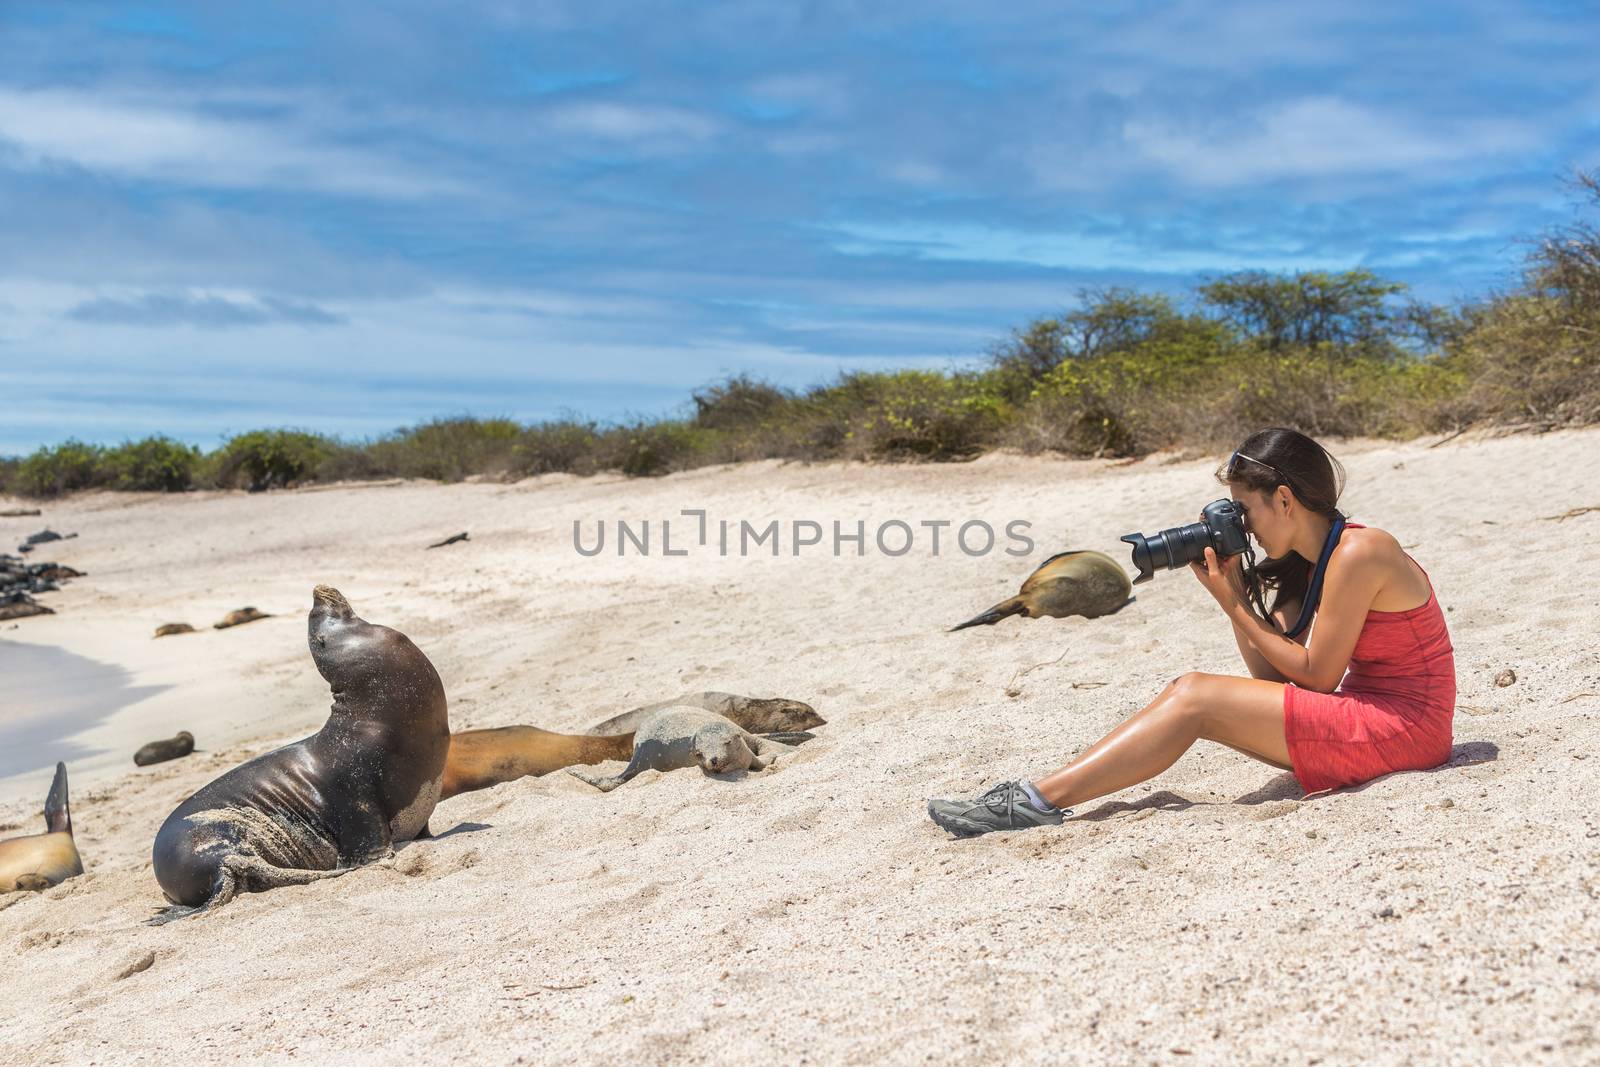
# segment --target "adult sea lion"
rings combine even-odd
[[[757,734],[799,732],[826,725],[826,721],[808,704],[784,698],[755,698],[720,692],[699,692],[647,705],[608,719],[589,728],[586,733],[590,735],[615,735],[635,732],[645,719],[655,712],[668,707],[691,706],[720,715],[733,721],[745,730]]]
[[[136,765],[146,766],[183,757],[193,753],[195,746],[193,735],[187,731],[182,731],[172,738],[147,743],[137,750],[133,758]]]
[[[670,706],[653,712],[643,720],[634,736],[632,756],[626,768],[616,776],[599,776],[571,767],[567,772],[605,792],[615,789],[646,769],[666,771],[698,765],[707,774],[766,769],[779,754],[793,751],[792,746],[752,734],[722,715],[694,706]]]
[[[633,733],[626,733],[614,736],[563,735],[525,724],[452,733],[440,795],[441,799],[529,776],[539,776],[573,765],[628,759],[633,751]]]
[[[951,628],[951,632],[978,625],[991,625],[1013,614],[1033,618],[1047,616],[1059,618],[1074,615],[1094,618],[1114,612],[1130,601],[1131,583],[1121,566],[1103,553],[1087,550],[1060,553],[1049,558],[1024,581],[1018,595],[1005,600],[972,619]]]
[[[155,922],[222,906],[238,893],[312,882],[391,855],[393,844],[422,834],[439,795],[450,740],[445,692],[441,680],[426,656],[403,633],[361,620],[336,588],[317,586],[308,620],[309,651],[334,695],[329,718],[317,734],[239,765],[198,791],[169,816],[156,836],[152,854],[154,873],[172,907]]]
[[[221,620],[213,625],[213,629],[224,629],[271,617],[268,613],[263,612],[252,606],[248,606],[229,613]]]
[[[68,798],[68,781],[65,765],[58,762],[52,785],[45,802],[44,812],[46,833],[0,841],[0,893],[22,890],[43,890],[82,873],[84,869],[73,837]]]

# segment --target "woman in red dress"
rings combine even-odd
[[[1440,606],[1425,572],[1387,531],[1346,523],[1327,562],[1311,626],[1290,637],[1312,584],[1312,573],[1337,520],[1343,469],[1318,443],[1294,430],[1273,428],[1250,435],[1217,474],[1244,510],[1245,527],[1269,558],[1255,569],[1255,580],[1276,595],[1265,616],[1251,606],[1241,555],[1218,561],[1211,548],[1191,570],[1227,615],[1250,678],[1191,672],[1174,680],[1156,698],[1064,767],[1036,780],[1001,783],[973,800],[930,800],[929,813],[936,823],[959,835],[1060,823],[1071,807],[1148,780],[1168,768],[1199,739],[1214,741],[1293,773],[1307,792],[1353,785],[1391,772],[1435,767],[1450,758],[1456,685],[1453,652]]]

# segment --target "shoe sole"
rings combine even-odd
[[[930,802],[927,813],[937,825],[959,838],[967,838],[979,836],[989,832],[998,832],[998,828],[987,827],[956,816],[937,811]]]
[[[993,832],[1009,832],[1026,829],[1057,825],[1053,823],[1028,824],[1011,827],[997,827],[985,826],[957,816],[937,811],[930,801],[927,809],[930,819],[939,826],[959,838],[970,838]]]

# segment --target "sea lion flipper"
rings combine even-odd
[[[584,769],[577,767],[568,767],[567,773],[603,792],[608,792],[617,788],[627,780],[620,775],[616,776],[606,776],[596,775]]]
[[[796,746],[805,742],[815,739],[816,734],[808,731],[799,731],[795,732],[771,732],[758,735],[761,739],[789,746]]]
[[[63,762],[58,762],[52,786],[47,796],[44,809],[47,831],[53,833],[59,832],[72,833],[69,804],[67,771]]]
[[[145,921],[144,925],[151,926],[159,926],[206,911],[210,905],[187,906],[174,904],[162,909]]]
[[[977,616],[952,628],[948,632],[953,632],[979,625],[992,625],[1005,618],[1018,614],[1027,614],[1027,609],[1022,597],[1013,597],[998,604]]]

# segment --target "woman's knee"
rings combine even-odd
[[[1189,721],[1198,722],[1204,714],[1209,702],[1207,698],[1214,676],[1199,672],[1188,672],[1169,682],[1167,708],[1170,713]]]

